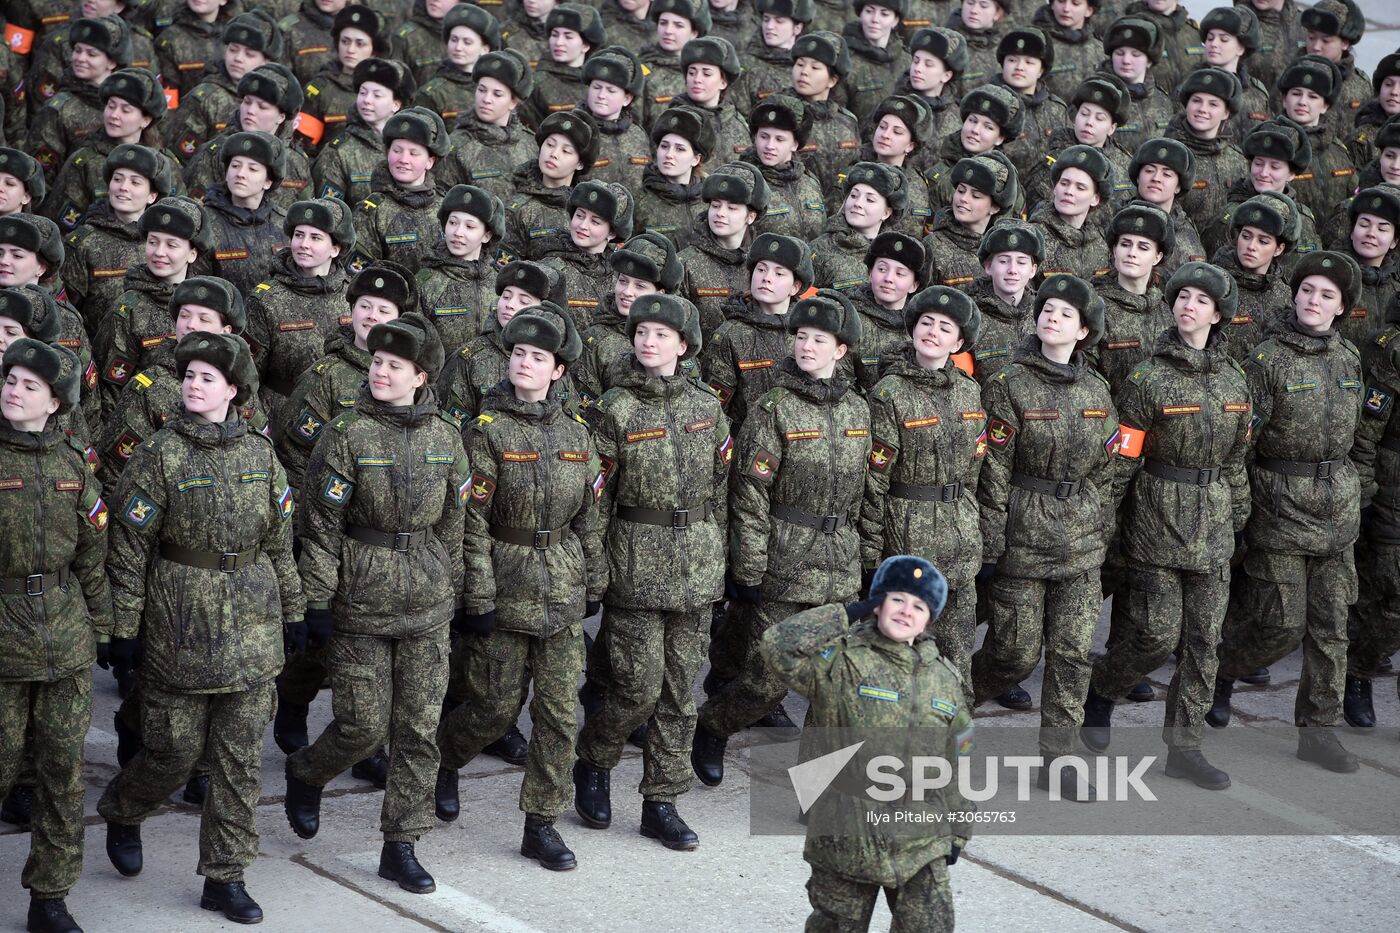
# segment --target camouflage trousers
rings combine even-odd
[[[940,653],[946,657],[955,665],[961,678],[966,701],[971,705],[973,698],[971,664],[977,623],[976,612],[977,597],[974,576],[970,573],[964,577],[950,577],[947,598],[943,611],[931,624],[932,633]]]
[[[261,757],[264,732],[274,713],[275,689],[271,682],[243,691],[230,693],[192,694],[172,693],[144,681],[139,684],[143,748],[106,787],[97,812],[111,822],[136,826],[163,804],[172,792],[183,784],[201,759],[208,767],[210,779],[200,827],[198,873],[217,883],[242,882],[244,870],[256,857],[260,842],[254,819],[261,789]]]
[[[0,798],[15,784],[22,762],[29,763],[30,755],[23,755],[27,740],[34,768],[34,793],[30,852],[20,879],[36,898],[65,898],[80,876],[83,858],[84,823],[83,746],[91,720],[92,676],[88,670],[54,682],[22,682],[0,683]]]
[[[1346,628],[1349,607],[1357,598],[1358,580],[1352,548],[1321,557],[1252,550],[1244,557],[1245,577],[1230,606],[1219,651],[1219,678],[1234,680],[1280,660],[1302,644],[1303,665],[1295,706],[1296,726],[1336,726],[1340,721],[1348,650]]]
[[[572,804],[571,768],[575,759],[573,745],[577,730],[576,693],[583,666],[583,626],[581,621],[545,638],[500,629],[484,637],[467,635],[460,639],[465,696],[462,704],[444,717],[436,735],[444,769],[456,770],[466,765],[487,745],[499,738],[514,722],[533,682],[530,712],[532,727],[518,807],[527,814],[553,820]]]
[[[1209,573],[1193,573],[1170,568],[1136,565],[1129,568],[1126,588],[1120,588],[1114,598],[1115,610],[1121,610],[1124,621],[1116,639],[1110,640],[1105,654],[1093,666],[1091,684],[1095,692],[1106,698],[1119,699],[1142,677],[1158,667],[1180,646],[1179,658],[1168,690],[1163,738],[1171,748],[1200,749],[1205,712],[1211,705],[1217,665],[1216,649],[1230,596],[1230,567],[1225,563]]]
[[[711,733],[722,736],[730,736],[746,728],[772,710],[788,693],[787,683],[772,669],[760,651],[763,636],[767,629],[811,606],[804,604],[765,600],[759,607],[745,606],[737,616],[732,613],[724,628],[725,638],[739,639],[737,644],[742,646],[742,660],[736,677],[713,696],[701,707],[698,717],[701,724]],[[736,623],[743,627],[735,630]]]
[[[988,593],[989,627],[981,649],[972,658],[972,673],[976,705],[999,695],[1033,673],[1044,649],[1045,671],[1041,694],[1040,752],[1048,758],[1072,753],[1076,731],[1081,724],[1091,671],[1089,655],[1102,597],[1098,570],[1061,580],[1030,579],[997,575],[993,580]]]
[[[901,886],[893,889],[874,883],[852,879],[815,866],[807,885],[808,897],[813,909],[805,924],[805,933],[863,933],[869,929],[876,900],[882,889],[892,916],[890,933],[951,933],[954,929],[953,903],[946,861],[937,857]]]
[[[693,774],[689,759],[695,727],[694,683],[705,660],[710,620],[710,607],[684,612],[609,606],[604,609],[607,626],[607,647],[610,675],[601,710],[587,721],[577,740],[577,756],[591,766],[609,771],[617,765],[628,736],[642,723],[648,723],[639,791],[646,800],[671,801],[691,788]]]
[[[333,720],[311,745],[298,751],[287,759],[295,777],[319,788],[388,741],[389,771],[381,813],[381,830],[387,842],[414,842],[434,825],[433,793],[440,759],[436,738],[448,676],[448,627],[445,623],[426,635],[392,639],[334,633],[326,656],[331,680]]]
[[[1372,541],[1364,536],[1356,543],[1356,565],[1359,582],[1359,597],[1350,610],[1349,627],[1351,631],[1348,654],[1347,675],[1372,680],[1383,661],[1400,650],[1400,545]]]

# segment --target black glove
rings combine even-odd
[[[308,624],[303,620],[283,625],[284,654],[289,657],[294,654],[305,652],[308,644],[309,632]]]
[[[956,864],[959,858],[961,851],[961,847],[952,844],[950,853],[945,858],[946,864],[950,866]]]
[[[761,584],[749,586],[740,584],[731,577],[726,577],[726,595],[733,602],[756,606],[761,605],[762,600]]]
[[[457,630],[460,634],[482,637],[490,635],[496,629],[496,614],[494,608],[484,613],[476,615],[463,613],[461,617],[461,623]]]
[[[334,620],[330,608],[308,608],[305,613],[305,621],[308,633],[307,642],[307,647],[311,649],[319,649],[325,647],[331,639],[334,629]]]
[[[96,644],[96,661],[99,667],[105,670],[110,669],[110,641],[98,641]]]
[[[872,586],[874,577],[878,568],[862,569],[860,593],[863,597],[868,595]]]
[[[993,577],[997,566],[995,562],[983,563],[976,576],[976,582],[984,584],[989,583]]]
[[[113,669],[134,669],[137,665],[138,639],[112,638],[107,647],[108,660]]]
[[[600,601],[586,601],[585,605],[584,614],[585,619],[593,617],[601,611],[602,605]]]

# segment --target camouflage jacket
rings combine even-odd
[[[833,100],[816,102],[806,101],[806,108],[812,116],[812,127],[799,156],[808,172],[816,178],[823,191],[832,192],[838,185],[838,176],[858,159],[861,146],[860,124],[855,115],[845,107]],[[780,93],[799,99],[797,92],[788,85]],[[746,124],[742,129],[746,135],[740,150],[747,148],[750,135]],[[721,150],[727,159],[731,150]]]
[[[396,31],[399,55],[412,70],[416,83],[422,86],[443,62],[445,48],[442,36],[443,22],[439,19],[434,19],[428,15],[424,0],[414,0],[406,21]]]
[[[325,340],[326,355],[303,374],[280,410],[279,419],[272,424],[271,433],[280,460],[285,465],[290,483],[297,490],[303,490],[303,477],[314,446],[327,424],[355,405],[369,368],[370,353],[356,346],[347,326],[343,327]]]
[[[71,70],[66,70],[56,94],[34,113],[29,122],[28,135],[21,147],[40,163],[48,180],[52,181],[70,153],[81,145],[81,140],[102,128],[102,103],[97,86],[77,81],[72,75]]]
[[[356,94],[352,73],[344,71],[337,61],[332,61],[310,80],[305,83],[305,100],[302,112],[323,123],[322,135],[317,152],[318,158],[350,124],[357,124],[368,131],[356,110]],[[379,138],[369,129],[370,137]]]
[[[358,204],[370,194],[373,171],[385,162],[386,149],[382,138],[353,113],[338,134],[322,147],[311,168],[312,184],[318,198],[337,197],[352,205]]]
[[[419,87],[414,99],[414,105],[430,109],[442,116],[447,125],[452,125],[462,113],[473,111],[476,82],[473,73],[461,71],[450,62],[442,62],[436,68],[432,76]]]
[[[52,422],[43,432],[22,432],[0,419],[0,487],[6,522],[7,545],[0,556],[0,577],[18,581],[40,573],[47,575],[37,594],[0,596],[0,640],[6,648],[0,659],[0,682],[57,680],[89,670],[94,660],[94,633],[109,635],[112,629],[111,599],[104,568],[107,546],[107,511],[98,481],[90,474],[83,449]],[[55,574],[71,571],[74,576],[61,587]]]
[[[1151,71],[1160,87],[1175,90],[1191,71],[1204,61],[1204,47],[1201,40],[1198,21],[1188,16],[1186,8],[1180,4],[1171,14],[1163,14],[1155,11],[1143,0],[1135,0],[1125,8],[1124,14],[1146,19],[1155,24],[1162,39],[1163,48],[1161,60],[1152,66]]]
[[[1163,281],[1169,280],[1172,274],[1188,261],[1205,261],[1211,253],[1203,243],[1195,225],[1185,213],[1178,198],[1174,203],[1169,216],[1173,224],[1175,240],[1172,252],[1164,259],[1159,268]]]
[[[594,483],[601,469],[587,428],[564,411],[557,392],[542,402],[521,402],[508,383],[489,390],[482,410],[467,433],[467,448],[472,471],[465,513],[463,609],[475,615],[495,609],[498,629],[547,638],[583,620],[585,599],[600,599],[605,584],[604,565],[593,519]],[[536,540],[540,531],[552,533],[547,547],[505,538],[524,534]]]
[[[496,270],[484,247],[481,259],[469,261],[452,256],[440,239],[424,257],[416,279],[421,311],[436,327],[443,345],[449,353],[463,346],[480,333],[488,318],[493,315],[496,299],[494,285]]]
[[[1031,212],[1029,222],[1039,227],[1045,243],[1045,259],[1039,266],[1041,277],[1048,278],[1057,274],[1069,273],[1089,277],[1106,274],[1111,267],[1111,253],[1100,229],[1091,217],[1086,219],[1081,227],[1077,228],[1063,219],[1049,202],[1043,202]]]
[[[106,197],[105,161],[108,155],[119,144],[103,131],[87,135],[78,147],[71,153],[58,171],[53,184],[37,212],[55,221],[65,234],[74,230],[84,219],[85,212],[94,204]],[[174,159],[162,151],[174,166]]]
[[[1203,245],[1210,255],[1224,247],[1233,250],[1235,244],[1232,235],[1231,221],[1237,208],[1243,203],[1257,194],[1247,170],[1245,176],[1228,185],[1225,203],[1220,213],[1197,227]],[[1298,193],[1292,185],[1287,185],[1282,193],[1293,199],[1298,208],[1301,233],[1296,244],[1277,261],[1280,265],[1293,260],[1299,255],[1323,248],[1313,211],[1298,200]]]
[[[1202,573],[1222,571],[1234,549],[1234,533],[1243,529],[1250,513],[1250,491],[1244,465],[1250,438],[1251,403],[1244,372],[1215,335],[1203,351],[1184,345],[1174,327],[1159,334],[1151,356],[1133,369],[1115,396],[1122,429],[1142,434],[1139,455],[1122,454],[1117,461],[1118,482],[1128,485],[1120,531],[1128,557],[1135,563]],[[1148,463],[1189,471],[1216,469],[1216,479],[1204,484],[1160,477]]]
[[[1084,352],[1087,359],[1107,380],[1116,398],[1129,374],[1143,361],[1153,356],[1158,338],[1164,330],[1174,327],[1174,318],[1157,287],[1150,285],[1143,296],[1129,293],[1119,285],[1115,272],[1093,279],[1094,288],[1104,300],[1105,310],[1104,334],[1098,343]]]
[[[1010,364],[1015,348],[1035,331],[1034,290],[1027,286],[1018,305],[1012,306],[997,295],[988,276],[982,275],[966,288],[982,313],[981,327],[976,342],[962,349],[973,357],[975,378],[984,386],[995,375]]]
[[[538,155],[538,146],[533,135],[523,124],[518,116],[513,114],[505,128],[484,124],[477,118],[473,109],[468,109],[459,115],[450,137],[452,149],[433,171],[440,189],[447,190],[456,184],[470,183],[490,192],[509,205],[515,193],[514,170],[523,163],[534,163]]]
[[[784,167],[762,166],[751,147],[741,155],[740,160],[758,166],[770,188],[770,198],[766,214],[760,217],[753,228],[755,235],[765,232],[778,233],[810,241],[819,237],[826,222],[826,210],[822,191],[816,177],[808,173],[800,160],[795,159]]]
[[[743,65],[743,72],[727,93],[728,99],[735,102],[741,112],[748,114],[764,99],[790,86],[792,79],[792,62],[790,49],[770,47],[763,42],[761,32],[756,32],[745,47],[740,48],[740,59]]]
[[[1400,264],[1397,264],[1394,252],[1387,254],[1385,263],[1378,267],[1361,263],[1349,242],[1340,250],[1357,260],[1362,273],[1362,286],[1359,300],[1337,321],[1337,329],[1344,338],[1358,348],[1366,346],[1381,329],[1389,311],[1400,293]]]
[[[127,271],[125,288],[113,309],[101,321],[93,343],[94,358],[97,362],[99,392],[104,420],[115,406],[119,393],[136,371],[150,364],[152,352],[173,334],[174,324],[168,306],[175,284],[154,277],[143,262]]]
[[[535,258],[559,271],[562,275],[564,292],[567,297],[567,307],[581,334],[592,324],[594,317],[605,298],[612,295],[615,275],[609,261],[608,252],[593,254],[584,252],[575,247],[566,233],[558,233],[538,239],[534,242]]]
[[[605,374],[622,358],[632,352],[632,342],[626,335],[627,317],[618,312],[614,295],[605,297],[594,315],[592,324],[582,333],[583,351],[577,362],[570,367],[570,374],[577,389],[582,407],[588,409],[610,386],[605,385]]]
[[[277,135],[287,144],[284,175],[278,184],[264,196],[276,207],[286,212],[296,202],[307,198],[307,190],[311,185],[311,162],[294,139],[289,123],[284,123]],[[238,131],[236,127],[226,130],[203,144],[193,157],[188,160],[183,170],[182,176],[189,195],[202,200],[212,187],[223,182],[226,173],[221,151],[227,140]]]
[[[1195,159],[1193,188],[1180,197],[1182,208],[1198,227],[1221,215],[1228,198],[1228,187],[1236,180],[1248,176],[1249,164],[1238,147],[1223,136],[1208,140],[1202,139],[1193,133],[1185,123],[1184,115],[1178,115],[1172,119],[1164,135],[1180,142],[1192,151]]]
[[[856,377],[858,391],[866,395],[883,376],[882,365],[899,356],[911,342],[904,325],[903,307],[892,309],[879,305],[867,283],[851,290],[848,294],[860,317],[862,327],[859,347],[852,347],[846,357],[838,363],[838,371],[845,370]]]
[[[687,246],[697,218],[705,214],[708,205],[700,197],[705,178],[695,174],[689,184],[680,185],[662,176],[654,165],[647,165],[643,171],[642,186],[636,191],[634,230],[639,232],[645,230],[660,234],[671,240],[678,250]]]
[[[1082,82],[1093,74],[1099,63],[1106,58],[1101,41],[1094,35],[1091,24],[1080,30],[1071,30],[1063,27],[1055,20],[1049,5],[1037,7],[1032,17],[1032,24],[1047,34],[1054,53],[1054,64],[1044,78],[1051,92],[1068,102]]]
[[[937,371],[921,368],[911,346],[892,361],[870,395],[872,445],[860,524],[863,567],[874,568],[887,556],[915,553],[933,562],[951,580],[968,580],[979,570],[982,550],[976,494],[978,476],[987,445],[980,386],[950,361]]]
[[[844,605],[837,603],[810,608],[779,623],[764,634],[761,648],[763,656],[787,685],[810,700],[809,722],[816,735],[848,743],[856,732],[867,741],[844,774],[864,774],[875,755],[907,756],[911,735],[921,748],[952,763],[972,750],[974,729],[970,710],[964,707],[964,686],[955,665],[939,653],[930,628],[909,644],[885,638],[871,617],[849,625]],[[968,844],[976,805],[962,798],[955,781],[937,791],[881,803],[862,791],[846,792],[841,778],[811,811],[813,829],[804,845],[804,859],[815,867],[864,884],[879,884],[890,890],[904,884],[931,863]],[[928,815],[919,825],[928,828],[916,834],[900,828],[895,819],[908,819],[911,813]],[[819,737],[807,751],[816,756],[828,751]],[[933,814],[959,814],[960,820]]]
[[[469,340],[448,358],[438,382],[437,390],[443,410],[465,428],[480,412],[483,399],[487,391],[507,378],[509,356],[501,341],[501,326],[495,314],[492,314],[479,334]]]
[[[650,127],[657,116],[669,106],[674,99],[685,93],[686,81],[684,70],[680,67],[680,53],[665,51],[654,43],[644,47],[637,54],[643,65],[646,78],[641,107],[643,123]]]
[[[229,75],[223,62],[219,60],[189,94],[181,96],[178,107],[170,114],[169,122],[164,122],[161,127],[162,134],[182,162],[191,158],[201,145],[224,131],[236,120],[240,100],[236,93],[237,84]]]
[[[933,217],[931,232],[922,240],[929,255],[929,282],[957,288],[964,288],[982,274],[982,264],[976,254],[982,237],[954,219],[950,206],[937,209]]]
[[[306,86],[325,67],[333,65],[335,58],[331,33],[334,17],[321,11],[314,0],[301,0],[296,12],[285,17],[279,22],[279,26],[286,39],[291,67],[299,82]]]
[[[143,637],[142,680],[172,693],[238,693],[272,680],[284,665],[282,625],[302,619],[305,604],[292,553],[292,495],[269,441],[236,416],[218,425],[183,413],[144,444],[129,461],[116,494],[108,563],[117,638]],[[230,572],[180,563],[169,550],[173,547],[215,556],[238,553],[237,566]]]
[[[582,66],[574,67],[559,63],[550,58],[544,58],[535,69],[535,86],[532,98],[543,114],[573,110],[586,95],[589,88],[582,78]]]
[[[316,445],[306,471],[300,567],[309,606],[332,608],[338,633],[385,638],[404,638],[428,633],[450,621],[463,589],[463,509],[470,490],[470,471],[457,424],[438,412],[435,393],[426,386],[411,406],[387,406],[374,399],[367,386],[360,391],[353,410],[340,415],[326,427]],[[367,543],[357,538],[355,528],[412,538],[406,548]]]
[[[1022,102],[1023,126],[1021,134],[1015,139],[1009,141],[1002,147],[1017,169],[1019,177],[1025,177],[1037,166],[1043,162],[1049,141],[1055,130],[1072,125],[1072,118],[1065,100],[1050,90],[1048,84],[1042,80],[1034,94],[1026,95],[1011,89],[999,75],[990,83],[1018,96]]]
[[[1256,346],[1269,336],[1283,328],[1285,320],[1292,317],[1294,302],[1292,293],[1282,276],[1276,261],[1268,274],[1261,275],[1244,271],[1238,261],[1234,245],[1221,247],[1212,258],[1212,264],[1226,271],[1235,279],[1239,289],[1239,299],[1237,311],[1221,330],[1225,351],[1236,360],[1242,362],[1249,357]]]
[[[1352,130],[1345,138],[1345,146],[1351,156],[1353,165],[1359,169],[1367,165],[1381,153],[1375,143],[1380,129],[1389,117],[1377,98],[1366,102],[1358,109]],[[1367,187],[1363,183],[1357,187]]]
[[[1393,316],[1385,327],[1362,348],[1363,363],[1366,370],[1366,386],[1362,409],[1362,423],[1375,422],[1361,429],[1369,436],[1376,438],[1377,449],[1374,464],[1374,481],[1369,488],[1362,488],[1362,496],[1374,506],[1374,519],[1368,531],[1369,539],[1391,545],[1400,544],[1400,424],[1394,419],[1395,401],[1400,389],[1400,359],[1395,355],[1400,347],[1400,328]]]
[[[686,272],[686,296],[699,310],[703,335],[708,341],[727,317],[722,309],[729,303],[742,300],[748,291],[751,275],[746,263],[747,253],[753,237],[747,235],[739,248],[729,249],[721,245],[710,232],[707,217],[701,216],[695,222],[690,244],[679,252],[679,259]]]
[[[618,364],[612,387],[593,406],[594,441],[600,461],[597,515],[605,556],[607,605],[670,611],[697,612],[722,598],[724,582],[728,473],[734,447],[727,421],[714,394],[683,372],[671,377],[648,377],[630,355]],[[640,520],[634,509],[654,510],[671,518],[663,523]],[[682,525],[671,514],[678,510],[687,510]],[[590,595],[599,579],[590,571]]]
[[[1261,40],[1259,49],[1250,57],[1251,72],[1267,87],[1273,88],[1281,74],[1298,55],[1303,44],[1305,33],[1301,26],[1300,11],[1294,0],[1285,0],[1282,9],[1276,11],[1268,9],[1254,11],[1261,27]]]
[[[891,35],[884,48],[875,47],[865,37],[859,22],[848,22],[841,32],[850,53],[851,69],[833,92],[862,125],[867,122],[881,101],[892,92],[894,83],[900,75],[909,72],[911,58],[897,32]]]
[[[860,580],[858,521],[871,445],[869,408],[842,374],[818,382],[802,373],[789,355],[779,363],[774,386],[751,407],[739,438],[738,470],[733,491],[731,560],[733,580],[742,585],[762,584],[765,599],[808,604],[844,599],[858,592]],[[823,526],[836,528],[827,534]]]
[[[191,13],[186,5],[181,4],[174,13],[173,21],[158,34],[155,44],[156,69],[165,87],[177,89],[183,101],[206,76],[206,67],[211,61],[220,61],[222,45],[220,39],[223,30],[237,12],[231,9],[233,4],[226,5],[215,22],[208,23]]]
[[[104,197],[89,208],[82,222],[66,239],[62,277],[68,299],[78,309],[89,332],[96,333],[102,320],[115,306],[124,288],[128,270],[144,263],[144,239],[135,223],[125,223],[116,218]]]
[[[596,159],[588,177],[596,181],[617,183],[633,192],[641,191],[643,170],[652,163],[652,147],[648,133],[625,111],[617,120],[596,120],[599,128],[599,144]]]
[[[851,228],[843,215],[838,212],[828,218],[822,235],[810,244],[813,255],[814,278],[811,284],[819,288],[831,288],[841,291],[850,290],[868,282],[869,273],[864,260],[872,240]]]
[[[1381,426],[1373,419],[1360,419],[1365,393],[1359,351],[1335,330],[1322,337],[1304,334],[1291,322],[1260,344],[1243,364],[1252,398],[1254,458],[1248,466],[1253,505],[1246,531],[1246,542],[1251,549],[1289,554],[1329,556],[1349,548],[1359,535],[1359,509],[1363,490],[1372,488],[1378,431]],[[1269,459],[1310,463],[1336,461],[1325,478],[1290,475],[1266,467]]]
[[[767,314],[756,307],[749,296],[730,301],[725,307],[724,322],[705,345],[700,358],[704,380],[718,396],[736,434],[745,420],[750,408],[773,387],[778,364],[791,353],[792,339],[786,329],[786,318],[782,315]]]
[[[342,266],[334,265],[326,276],[305,276],[293,262],[290,250],[284,250],[275,257],[270,276],[252,289],[247,298],[248,321],[246,335],[259,376],[260,398],[275,424],[291,415],[280,410],[298,381],[325,353],[325,342],[349,318],[344,295],[348,278]]]
[[[1352,51],[1344,53],[1339,65],[1343,78],[1336,101],[1326,116],[1327,121],[1331,123],[1339,140],[1347,138],[1355,126],[1356,117],[1364,103],[1375,98],[1371,77],[1364,71],[1356,67],[1356,60]]]
[[[514,259],[538,259],[540,255],[540,239],[555,234],[567,235],[569,213],[567,205],[572,193],[572,186],[552,188],[545,186],[537,161],[533,159],[516,166],[511,176],[515,193],[513,198],[507,202],[506,227],[501,250],[507,262]]]
[[[283,229],[286,211],[265,196],[257,208],[244,208],[234,204],[225,185],[221,183],[209,188],[203,200],[208,215],[215,248],[212,253],[214,274],[231,282],[243,294],[250,294],[255,286],[269,276],[278,253],[288,248],[289,240]]]
[[[1113,472],[1119,441],[1118,420],[1107,383],[1079,352],[1067,366],[1049,361],[1041,352],[1038,337],[1030,336],[1018,346],[1011,364],[986,383],[982,397],[988,420],[988,451],[979,480],[978,493],[984,562],[998,562],[1000,572],[1013,577],[1040,579],[1069,579],[1100,568],[1115,519]],[[1016,476],[1062,484],[1081,484],[1081,488],[1064,498],[1014,485]]]
[[[405,189],[390,177],[386,165],[380,164],[372,173],[371,192],[354,210],[355,245],[350,254],[349,268],[357,270],[373,260],[386,259],[400,264],[413,273],[417,272],[423,259],[442,238],[442,228],[436,216],[443,197],[435,190],[431,172],[425,180],[426,187],[418,189]]]

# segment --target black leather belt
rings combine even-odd
[[[963,490],[963,485],[959,480],[949,484],[941,485],[923,485],[892,482],[889,487],[889,494],[895,497],[904,499],[933,502],[952,503],[960,498]]]
[[[1144,466],[1145,471],[1151,475],[1167,480],[1190,485],[1207,486],[1222,479],[1222,467],[1216,466],[1201,468],[1185,468],[1173,466],[1154,460],[1147,460]]]
[[[1009,482],[1015,487],[1064,500],[1071,498],[1076,495],[1082,490],[1084,483],[1082,479],[1071,481],[1053,481],[1031,476],[1020,472],[1013,472]]]
[[[390,533],[361,526],[347,526],[345,532],[349,537],[366,544],[385,548],[400,552],[406,552],[412,548],[421,545],[427,540],[428,531]]]
[[[170,544],[161,543],[159,550],[162,557],[173,562],[197,568],[216,570],[226,573],[232,573],[239,569],[248,567],[255,563],[259,553],[257,549],[234,552],[216,552],[190,549]]]
[[[708,519],[713,515],[713,504],[707,500],[697,505],[683,509],[667,510],[630,506],[617,506],[616,511],[618,517],[628,521],[678,529],[683,529]]]
[[[1256,456],[1255,465],[1263,469],[1286,475],[1319,479],[1330,479],[1344,460],[1338,459],[1314,462],[1286,460]]]
[[[811,513],[786,505],[775,503],[770,505],[770,514],[790,523],[819,530],[826,534],[833,534],[847,523],[847,515],[830,515],[822,516]]]
[[[70,578],[70,570],[66,567],[56,572],[31,574],[20,578],[0,578],[0,595],[22,595],[36,597],[44,595],[47,588],[53,586],[66,587]]]
[[[492,524],[489,529],[492,538],[504,542],[544,550],[563,543],[569,531],[567,526],[551,530],[542,530],[522,529]]]

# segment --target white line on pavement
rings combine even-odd
[[[1358,835],[1345,832],[1348,828],[1335,821],[1303,809],[1252,786],[1235,781],[1226,793],[1249,805],[1268,812],[1281,819],[1311,833],[1322,835],[1329,839],[1394,865],[1400,865],[1400,846],[1381,837]]]
[[[434,893],[426,896],[433,906],[446,908],[485,933],[544,933],[524,921],[504,912],[487,902],[439,881]],[[379,851],[339,856],[340,860],[349,863],[362,870],[366,868],[372,872],[377,870]],[[422,897],[415,894],[415,899]]]

